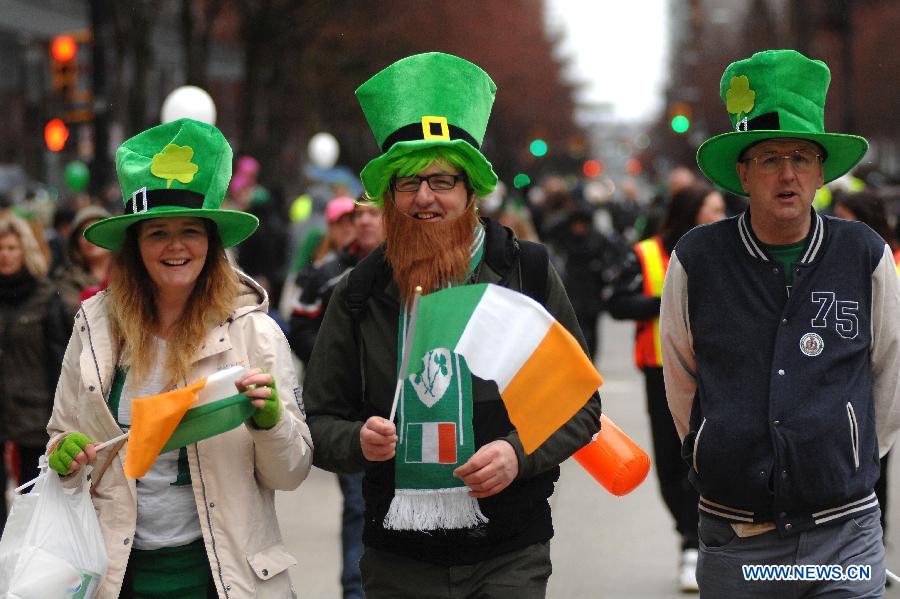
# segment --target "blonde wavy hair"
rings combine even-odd
[[[127,229],[125,241],[113,258],[109,298],[112,336],[120,353],[120,364],[129,368],[129,374],[139,381],[144,380],[156,359],[155,335],[158,331],[159,321],[155,299],[155,286],[143,264],[138,243],[139,223]],[[203,218],[209,242],[207,257],[183,312],[172,328],[172,332],[167,341],[167,350],[164,365],[169,386],[177,386],[189,383],[190,366],[207,332],[227,319],[232,312],[239,289],[239,277],[228,261],[214,222]]]
[[[20,218],[11,215],[0,219],[0,237],[11,235],[16,236],[22,246],[24,267],[33,277],[38,278],[44,277],[48,273],[49,265],[47,260],[43,253],[37,240],[28,223]]]

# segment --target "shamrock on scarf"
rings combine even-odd
[[[191,162],[194,152],[190,146],[179,146],[175,144],[169,144],[161,152],[154,155],[149,171],[155,176],[167,180],[167,189],[171,187],[174,179],[184,184],[190,183],[199,169],[197,165]]]
[[[412,374],[408,377],[418,397],[429,408],[442,398],[448,389],[452,376],[450,361],[450,350],[445,348],[438,348],[430,351],[422,358],[423,368],[421,374]]]

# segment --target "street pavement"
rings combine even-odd
[[[552,499],[555,534],[551,547],[553,570],[547,597],[564,599],[627,598],[667,599],[686,596],[678,593],[676,582],[679,548],[678,535],[660,497],[653,470],[639,488],[624,497],[615,497],[598,484],[572,459],[562,464],[561,476]],[[335,599],[340,597],[340,519],[341,497],[335,475],[314,468],[309,477],[297,491],[277,494],[277,511],[287,546],[299,563],[291,572],[295,588],[302,599]],[[603,348],[596,365],[606,381],[601,388],[604,412],[651,455],[649,424],[646,412],[642,376],[632,365],[633,324],[602,318]],[[889,518],[895,525],[890,531],[888,545],[888,568],[900,575],[900,467],[897,459],[892,461],[889,494],[893,497]],[[899,585],[894,585],[887,597],[900,597]]]

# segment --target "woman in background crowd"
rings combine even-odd
[[[70,328],[69,321],[54,286],[47,277],[47,261],[27,223],[13,216],[0,219],[0,389],[0,446],[6,441],[14,443],[18,449],[21,467],[21,480],[31,480],[38,475],[38,459],[43,453],[48,438],[45,428],[51,412],[52,400]],[[0,499],[0,531],[6,520],[5,492]],[[4,461],[0,458],[0,490],[4,490],[7,477]]]
[[[614,318],[636,320],[635,363],[645,376],[647,402],[653,442],[654,462],[664,502],[675,520],[677,530],[681,537],[681,555],[678,577],[679,588],[683,591],[697,591],[696,570],[698,555],[698,495],[687,478],[688,467],[681,457],[681,445],[666,399],[660,350],[659,327],[660,297],[670,255],[679,239],[693,227],[718,221],[725,217],[725,203],[722,195],[703,184],[693,183],[673,193],[658,234],[636,244],[615,284],[614,292],[608,303],[608,311]]]
[[[73,318],[82,300],[82,296],[86,290],[103,288],[108,282],[108,275],[111,258],[111,251],[88,242],[83,235],[84,230],[91,225],[111,215],[105,209],[95,206],[88,206],[76,212],[65,252],[66,259],[53,274],[58,290],[68,314]]]

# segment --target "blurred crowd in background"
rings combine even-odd
[[[554,265],[559,270],[595,358],[600,345],[598,323],[633,244],[658,233],[673,197],[704,180],[695,169],[679,165],[654,182],[643,177],[591,178],[564,174],[551,175],[519,189],[502,183],[494,193],[479,200],[480,214],[493,217],[514,231],[519,239],[541,241],[549,247]],[[266,178],[265,167],[250,156],[238,157],[228,195],[228,207],[249,212],[260,219],[259,232],[233,250],[232,259],[268,290],[271,314],[288,334],[292,312],[297,312],[304,281],[316,269],[353,244],[357,231],[353,224],[362,197],[360,184],[355,178],[312,180],[306,190],[289,190]],[[34,237],[34,250],[20,240],[26,252],[38,251],[48,267],[37,278],[46,279],[58,292],[67,317],[73,317],[79,302],[106,287],[110,253],[87,242],[81,235],[87,226],[108,215],[122,212],[118,186],[111,186],[101,198],[82,191],[63,193],[56,199],[40,193],[16,203],[0,193],[0,220],[21,219]],[[865,221],[896,250],[900,187],[881,184],[877,172],[864,176],[848,175],[819,190],[814,207],[822,213]],[[724,216],[733,216],[745,208],[747,199],[723,192]]]

